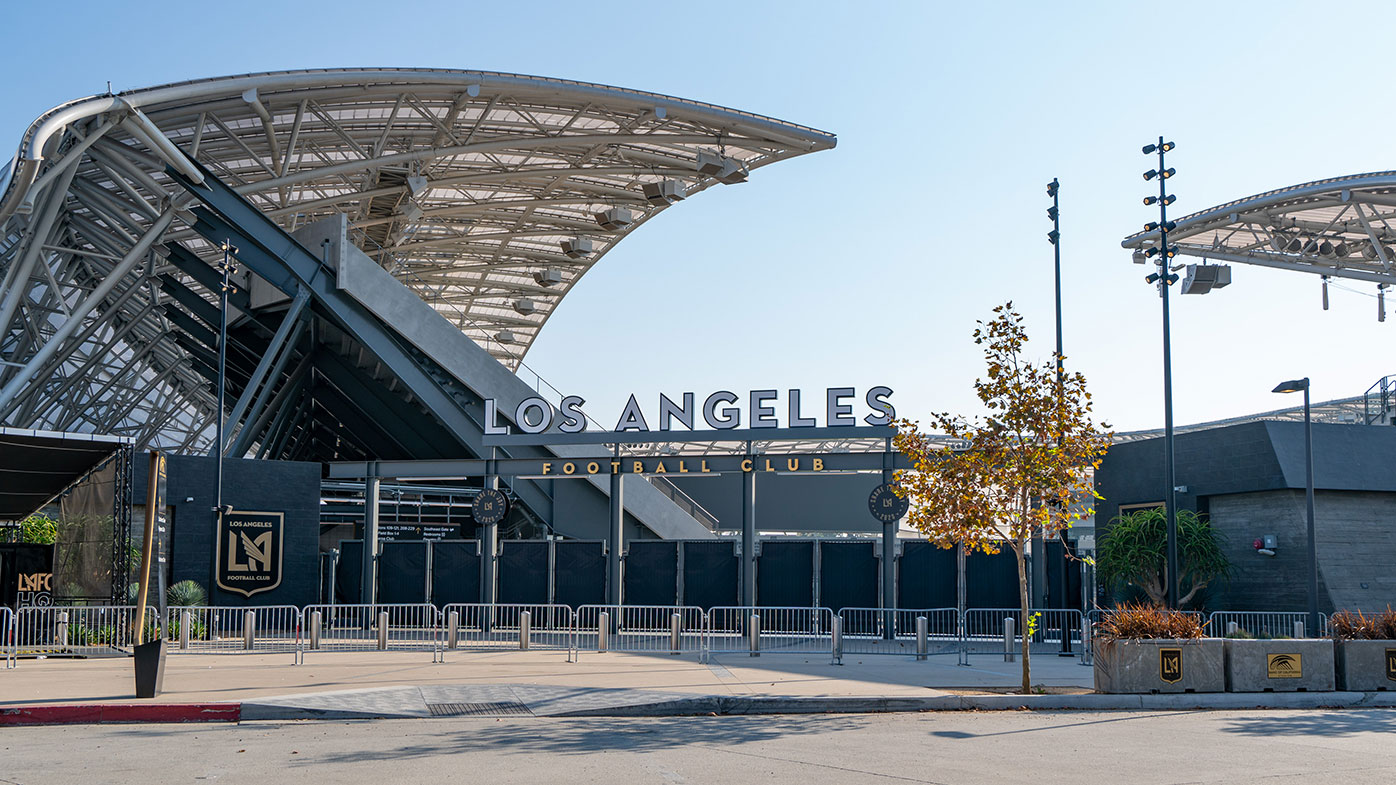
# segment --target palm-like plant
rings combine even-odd
[[[1116,590],[1131,586],[1141,589],[1154,605],[1162,605],[1166,599],[1168,581],[1166,559],[1166,520],[1163,508],[1147,508],[1127,512],[1112,520],[1109,529],[1100,537],[1096,557],[1098,575],[1104,584]],[[1180,556],[1179,607],[1186,605],[1211,583],[1229,576],[1230,564],[1221,548],[1221,539],[1206,518],[1190,510],[1178,510],[1176,517]]]

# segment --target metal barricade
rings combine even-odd
[[[339,604],[306,606],[302,611],[304,635],[303,651],[432,651],[434,663],[441,660],[441,615],[433,604]]]
[[[137,641],[136,628],[137,606],[51,606],[20,608],[16,617],[15,656],[91,656],[128,654]],[[158,636],[159,620],[155,609],[147,607],[145,616],[146,640],[153,640]]]
[[[839,624],[831,610],[827,608],[728,606],[711,608],[708,614],[706,654],[747,652],[755,657],[763,653],[780,654],[825,654],[837,661],[839,656],[837,628]]]
[[[1327,617],[1321,614],[1319,623],[1323,629],[1311,630],[1307,628],[1308,612],[1240,611],[1213,611],[1208,618],[1207,634],[1216,637],[1253,638],[1296,638],[1296,623],[1303,625],[1304,638],[1323,637],[1327,629]]]
[[[4,656],[6,670],[17,666],[15,622],[14,615],[9,607],[0,607],[0,651]]]
[[[301,609],[293,606],[254,606],[250,607],[212,606],[168,607],[165,629],[168,650],[171,654],[292,652],[298,663],[300,658],[303,621]]]
[[[601,652],[640,652],[678,654],[687,652],[702,653],[708,619],[701,608],[689,606],[647,606],[583,605],[576,610],[572,641],[574,661],[582,650]]]
[[[450,604],[442,608],[442,621],[444,632],[444,650],[462,649],[467,650],[563,650],[571,657],[574,613],[570,606],[549,604]]]
[[[912,609],[846,608],[839,610],[838,615],[842,622],[842,650],[843,654],[921,656],[958,653],[960,641],[958,609],[954,608]],[[917,618],[926,618],[924,641],[918,634]]]
[[[1029,640],[1029,651],[1034,654],[1065,653],[1082,656],[1083,613],[1074,609],[1029,609],[1030,624],[1026,624],[1019,608],[972,608],[965,611],[961,645],[967,654],[1005,654],[1005,619],[1012,619],[1012,640],[1010,646],[1013,653],[1020,653],[1022,637],[1032,628]]]

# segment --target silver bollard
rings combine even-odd
[[[68,645],[68,635],[69,615],[67,611],[63,611],[58,614],[56,629],[56,638],[55,643],[60,647]]]
[[[186,610],[181,612],[180,619],[179,650],[188,650],[191,634],[190,630],[192,623],[192,616],[190,612]]]
[[[310,648],[317,651],[320,647],[320,643],[322,626],[322,611],[312,611],[309,635],[310,639]]]
[[[1086,665],[1093,664],[1093,643],[1091,635],[1091,624],[1088,618],[1083,618],[1081,628],[1081,641],[1082,645],[1081,664]]]
[[[604,611],[599,613],[598,618],[597,651],[603,653],[609,649],[610,614]]]
[[[1305,621],[1294,621],[1294,629],[1293,638],[1300,639],[1307,638]]]
[[[256,617],[255,612],[250,610],[245,612],[244,616],[243,633],[243,644],[244,650],[253,650],[255,639]]]
[[[759,656],[760,650],[760,618],[758,614],[752,613],[749,618],[749,624],[748,631],[750,656]]]
[[[1234,621],[1227,622],[1225,634],[1227,638],[1235,637],[1239,629],[1238,623]]]
[[[451,611],[448,617],[448,635],[447,644],[448,648],[453,650],[458,647],[459,633],[459,611]]]
[[[1016,662],[1016,655],[1014,646],[1015,638],[1015,620],[1011,617],[1004,618],[1004,662]]]
[[[528,611],[521,611],[519,618],[519,646],[520,650],[528,650],[529,644],[531,621],[531,613]]]
[[[928,655],[928,618],[923,616],[918,616],[915,621],[916,627],[916,656],[917,660],[926,660]]]
[[[842,618],[836,615],[831,617],[831,652],[834,664],[841,664],[842,654]]]
[[[386,650],[388,646],[389,620],[388,622],[388,612],[380,612],[378,616],[378,650]]]
[[[670,620],[670,644],[671,654],[677,655],[681,653],[681,615],[678,613],[672,613]]]

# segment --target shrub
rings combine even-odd
[[[1346,610],[1339,611],[1330,617],[1329,624],[1332,637],[1339,640],[1396,640],[1396,613],[1389,605],[1385,611],[1376,613],[1369,617],[1359,611],[1355,612]]]
[[[206,593],[202,586],[193,580],[184,580],[176,583],[167,588],[166,595],[168,605],[175,607],[194,607],[206,605],[207,599]]]
[[[1127,604],[1106,613],[1096,627],[1096,635],[1101,638],[1134,640],[1143,639],[1192,639],[1204,637],[1204,625],[1195,615],[1155,606]]]

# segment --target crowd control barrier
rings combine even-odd
[[[444,652],[452,650],[563,650],[571,656],[574,618],[575,614],[569,606],[552,604],[447,604],[442,610],[441,618],[444,625]]]
[[[5,659],[5,668],[10,669],[17,666],[16,647],[15,621],[13,612],[7,607],[2,607],[0,611],[0,650],[3,654]]]
[[[1308,630],[1308,612],[1236,611],[1214,611],[1208,618],[1207,633],[1214,637],[1243,638],[1312,638],[1326,635],[1328,627],[1328,616],[1320,613],[1320,630]]]
[[[367,651],[432,651],[434,662],[440,661],[441,649],[439,613],[433,604],[351,604],[306,606],[302,612],[305,630],[305,638],[302,651],[322,652]]]
[[[599,652],[638,652],[679,654],[687,652],[700,653],[704,651],[708,618],[701,608],[689,606],[644,606],[584,605],[577,609],[573,639],[573,660],[577,660],[582,650]]]
[[[137,606],[49,606],[21,608],[16,617],[16,638],[14,648],[17,656],[97,656],[129,652],[137,642],[136,626]],[[158,635],[159,619],[155,609],[147,607],[145,615],[146,639],[154,639]]]
[[[827,608],[791,607],[728,606],[711,608],[708,614],[706,654],[721,653],[747,653],[755,657],[763,653],[782,654],[828,654],[836,663],[840,657],[840,620]]]
[[[173,606],[168,609],[165,627],[166,639],[169,643],[168,651],[173,654],[246,653],[292,652],[295,662],[300,660],[303,622],[301,609],[293,606],[223,607],[195,606],[185,607]]]
[[[960,649],[959,612],[956,608],[908,609],[854,608],[846,607],[837,612],[842,624],[842,650],[843,654],[916,656],[921,659],[931,654],[959,653]]]
[[[1019,608],[974,608],[964,611],[962,647],[967,654],[991,654],[1002,653],[1007,660],[1015,659],[1021,652],[1021,640],[1031,627],[1028,650],[1033,654],[1047,653],[1080,654],[1083,628],[1083,616],[1078,609],[1029,609],[1027,625]]]

